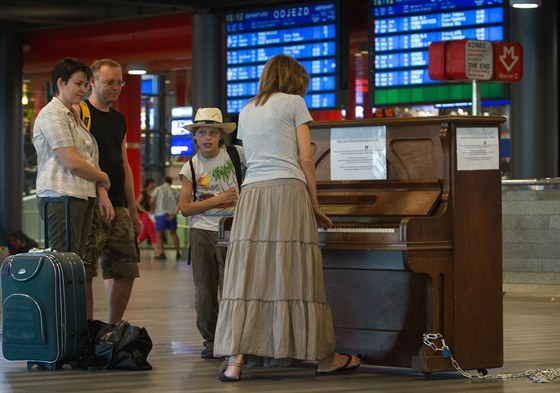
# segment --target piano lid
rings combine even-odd
[[[429,216],[435,211],[441,199],[442,193],[442,183],[438,180],[373,180],[369,181],[324,181],[316,183],[319,202],[322,211],[329,216],[346,216],[350,217],[357,216],[376,216],[380,217],[387,216]]]

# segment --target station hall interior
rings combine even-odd
[[[34,196],[34,150],[31,141],[33,120],[52,95],[49,87],[50,71],[59,58],[72,55],[87,64],[101,58],[112,58],[122,64],[126,85],[115,107],[127,117],[127,145],[137,194],[145,177],[159,179],[171,174],[179,187],[178,172],[189,156],[171,154],[173,121],[193,115],[174,115],[173,109],[223,107],[226,121],[237,121],[237,113],[228,113],[226,16],[247,10],[298,7],[322,1],[230,0],[87,0],[3,0],[0,9],[0,239],[18,228],[40,241],[43,234]],[[505,116],[505,122],[500,125],[501,216],[502,224],[503,281],[506,352],[504,372],[514,372],[529,368],[560,367],[560,335],[560,312],[557,305],[560,294],[560,150],[558,55],[560,3],[556,0],[540,0],[538,9],[513,9],[511,0],[495,0],[493,4],[504,9],[504,40],[519,43],[523,46],[523,77],[516,83],[481,82],[481,116]],[[336,47],[344,52],[336,93],[336,108],[310,110],[315,123],[344,120],[473,115],[472,90],[455,102],[413,99],[402,104],[394,101],[375,105],[384,89],[375,94],[375,54],[372,7],[384,5],[392,0],[335,0],[342,13],[342,44]],[[154,363],[167,366],[180,382],[175,383],[158,376],[137,391],[184,391],[188,385],[181,367],[168,360],[169,351],[188,362],[197,357],[193,299],[181,304],[158,287],[141,284],[146,292],[132,301],[130,316],[139,323],[158,327],[153,336],[165,344],[154,348]],[[346,389],[344,378],[310,388],[308,383],[298,385],[307,369],[293,373],[281,371],[270,379],[256,372],[250,375],[257,383],[246,391],[274,389],[278,391],[328,391],[446,391],[457,388],[455,376],[445,376],[436,388],[422,379],[399,380],[401,371],[382,370],[379,390],[364,379],[381,370],[369,369]],[[162,286],[171,278],[175,296],[192,296],[178,281],[179,276],[191,285],[189,268],[178,260],[161,265],[143,248],[146,272],[154,275],[154,283]],[[459,385],[463,391],[514,392],[558,392],[558,379],[551,384],[533,385],[528,381],[520,383]],[[223,392],[223,386],[213,384],[218,366],[191,362],[185,371],[193,380],[192,391]],[[0,365],[3,390],[21,384],[12,391],[32,391],[34,378],[20,375],[11,365]],[[163,327],[142,313],[144,305],[155,315],[192,328],[192,333],[183,332],[174,340],[167,337],[175,333],[174,327]],[[46,391],[54,391],[61,382],[76,389],[79,383],[48,376],[45,381]],[[134,381],[134,376],[120,374],[115,378],[122,392]],[[540,322],[537,339],[529,332],[536,321]],[[138,66],[147,72],[141,76],[127,73]],[[170,301],[163,306],[154,301],[154,295]],[[181,239],[182,246],[188,246],[186,230]],[[86,380],[98,382],[98,375],[87,375]],[[102,317],[105,311],[102,307],[95,312]]]

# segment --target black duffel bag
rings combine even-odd
[[[145,328],[130,325],[127,321],[122,321],[116,324],[111,324],[96,320],[90,320],[87,326],[87,350],[81,363],[83,368],[89,370],[102,369],[125,370],[151,370],[152,366],[148,363],[147,358],[153,346],[152,341]]]
[[[8,246],[9,250],[12,255],[20,253],[27,253],[30,249],[38,247],[38,243],[20,230],[12,231],[8,236]]]

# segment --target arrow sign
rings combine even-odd
[[[498,54],[499,60],[501,62],[508,72],[510,72],[515,65],[519,60],[519,56],[515,54],[515,49],[512,45],[511,47],[503,46],[503,52],[502,54]]]
[[[494,66],[495,68],[492,80],[506,82],[517,82],[521,80],[523,75],[523,52],[521,44],[512,42],[493,42],[494,56]]]

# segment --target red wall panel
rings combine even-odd
[[[94,24],[48,30],[48,34],[42,30],[30,33],[24,38],[24,73],[50,72],[53,66],[60,58],[68,56],[75,57],[88,64],[99,58],[111,58],[119,62],[124,66],[128,63],[144,62],[158,64],[172,61],[175,69],[181,66],[190,66],[192,51],[191,19],[192,15],[184,13],[173,15],[150,18]],[[149,69],[149,73],[161,71]]]

